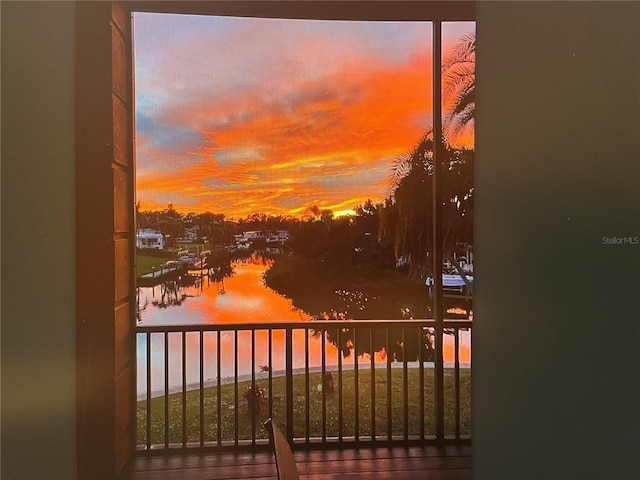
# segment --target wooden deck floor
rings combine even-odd
[[[335,480],[367,478],[374,478],[378,480],[471,480],[471,446],[448,446],[440,448],[429,446],[423,447],[364,448],[356,450],[300,451],[294,453],[301,479],[308,480]],[[276,469],[272,453],[225,453],[219,454],[137,458],[124,480],[220,480],[250,479],[259,480],[276,479]]]

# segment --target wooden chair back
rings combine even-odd
[[[265,429],[269,432],[274,450],[278,480],[299,480],[299,477],[295,461],[290,445],[285,437],[270,417],[264,424]]]

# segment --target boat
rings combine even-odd
[[[461,297],[471,299],[473,292],[473,273],[468,273],[463,271],[459,273],[453,273],[450,271],[447,273],[442,273],[442,279],[443,295],[451,297]],[[433,294],[432,288],[434,285],[434,281],[432,277],[428,277],[425,282],[429,289],[429,295]]]
[[[443,288],[453,289],[457,289],[458,291],[462,291],[462,287],[466,287],[467,285],[465,281],[460,274],[443,274],[442,277]],[[426,280],[426,285],[429,286],[435,285],[432,277],[428,277]],[[472,284],[473,282],[473,275],[464,275],[467,281]]]

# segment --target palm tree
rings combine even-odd
[[[424,278],[429,272],[429,253],[431,249],[431,233],[429,223],[427,219],[432,208],[432,184],[430,176],[432,167],[433,149],[432,135],[430,129],[423,136],[412,151],[408,152],[397,159],[393,171],[394,183],[389,197],[384,203],[380,218],[379,241],[384,242],[392,242],[396,260],[402,261],[409,266],[409,276],[416,278]]]
[[[470,33],[460,38],[450,55],[442,66],[442,91],[445,115],[443,120],[445,137],[451,142],[455,139],[474,118],[475,114],[475,60],[476,40],[475,33]]]
[[[432,229],[431,225],[433,184],[432,178],[433,164],[433,136],[429,130],[423,137],[413,150],[398,159],[394,169],[395,179],[391,195],[384,203],[380,218],[379,241],[392,241],[396,259],[402,259],[409,267],[409,275],[414,278],[423,279],[431,274]],[[474,154],[473,150],[454,148],[444,143],[444,162],[447,167],[442,180],[443,198],[448,199],[443,208],[443,251],[445,258],[451,256],[458,243],[473,243],[473,166]]]
[[[443,252],[446,258],[451,256],[458,243],[472,243],[473,207],[473,168],[474,150],[452,147],[453,140],[472,122],[475,112],[475,33],[463,36],[442,66],[444,115],[443,122],[444,163],[447,167],[443,179],[443,198],[448,199],[443,209]],[[432,228],[431,222],[432,208],[433,132],[429,127],[412,150],[398,158],[392,171],[393,183],[389,197],[384,203],[379,232],[379,241],[393,241],[396,259],[402,258],[409,266],[410,277],[423,279],[431,274]]]

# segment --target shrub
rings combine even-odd
[[[261,411],[265,400],[265,389],[258,386],[254,384],[248,387],[245,391],[244,396],[249,412],[258,413]]]

